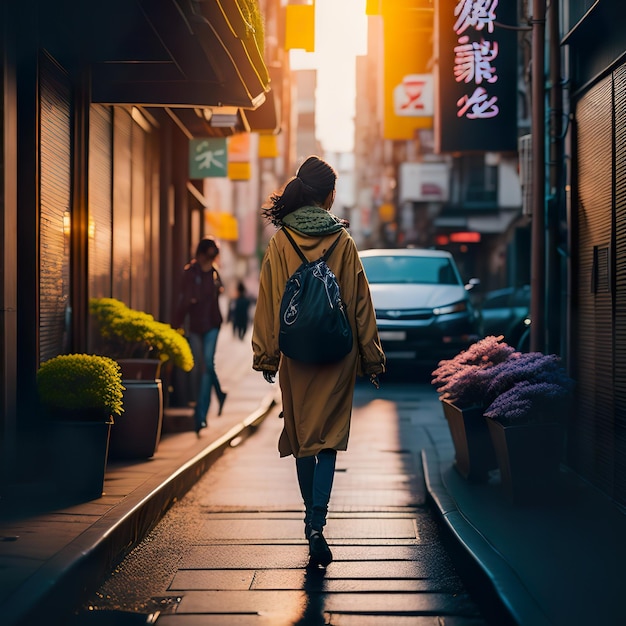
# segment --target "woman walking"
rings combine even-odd
[[[198,243],[195,256],[184,268],[172,321],[173,328],[181,328],[188,317],[188,335],[195,362],[201,373],[199,392],[194,412],[194,428],[197,435],[207,426],[207,416],[210,403],[213,388],[218,400],[218,416],[221,415],[227,394],[222,390],[215,366],[215,353],[220,328],[223,320],[219,305],[219,296],[225,291],[216,266],[216,260],[219,254],[219,247],[215,239],[209,236],[204,238]]]
[[[366,375],[378,389],[378,377],[385,369],[385,357],[380,344],[369,288],[354,241],[345,229],[346,223],[329,212],[335,197],[336,171],[327,163],[316,156],[310,156],[281,190],[272,194],[263,208],[263,216],[279,229],[271,238],[262,263],[259,292],[253,326],[253,368],[261,373],[272,384],[278,371],[282,398],[284,425],[278,444],[280,457],[294,455],[298,481],[305,508],[305,537],[309,540],[310,564],[325,566],[331,562],[332,554],[323,535],[332,487],[337,451],[347,450],[356,375]],[[302,261],[282,229],[287,229],[309,261],[319,259],[339,236],[339,241],[327,263],[337,278],[353,336],[352,351],[339,362],[320,365],[307,364],[281,355],[279,348],[279,310],[286,282]]]

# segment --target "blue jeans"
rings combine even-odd
[[[190,340],[196,361],[196,367],[202,367],[202,373],[200,381],[200,388],[194,415],[196,430],[199,430],[207,421],[207,414],[209,409],[211,397],[211,391],[213,387],[218,397],[223,394],[221,387],[215,368],[215,353],[219,330],[215,328],[203,334],[190,334]]]
[[[309,524],[313,529],[321,532],[325,524],[334,476],[337,450],[332,449],[323,449],[318,455],[296,458],[296,466],[299,485],[301,493],[305,506],[305,524]]]

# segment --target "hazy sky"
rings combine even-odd
[[[326,151],[339,152],[351,151],[353,148],[355,92],[355,56],[365,54],[366,50],[366,31],[365,0],[316,0],[316,12],[315,53],[306,53],[300,49],[291,52],[291,69],[317,69],[316,120],[318,138]]]

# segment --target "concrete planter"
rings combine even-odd
[[[494,419],[484,418],[492,439],[501,475],[502,488],[511,502],[522,503],[540,500],[548,494],[556,481],[563,449],[564,435],[564,427],[558,423],[539,423],[505,426]]]
[[[444,414],[448,423],[455,450],[455,468],[466,479],[475,482],[487,481],[488,472],[498,466],[491,438],[481,408],[475,407],[462,409],[446,400],[441,400]]]

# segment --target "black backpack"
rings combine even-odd
[[[289,358],[311,364],[320,364],[337,362],[343,358],[351,351],[353,343],[352,330],[347,318],[336,277],[326,263],[335,248],[341,236],[340,234],[323,256],[313,262],[308,260],[287,230],[282,229],[303,262],[287,281],[280,308],[279,348],[281,352]]]

